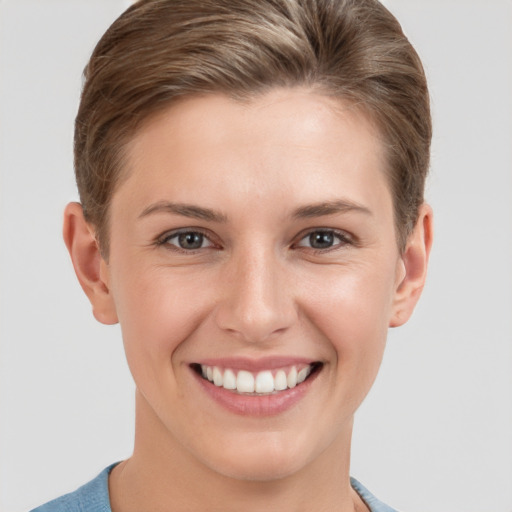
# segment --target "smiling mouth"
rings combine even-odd
[[[216,386],[237,394],[260,396],[276,394],[299,386],[313,375],[321,370],[323,364],[320,362],[315,362],[311,364],[293,365],[288,367],[252,372],[244,370],[237,370],[215,366],[203,365],[196,363],[190,365],[193,370],[202,378]]]

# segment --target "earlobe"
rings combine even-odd
[[[433,237],[433,213],[431,207],[424,203],[420,208],[418,220],[414,229],[408,239],[406,247],[401,257],[399,274],[401,274],[397,280],[397,286],[395,292],[392,315],[390,321],[390,327],[396,327],[404,324],[409,319],[420,296],[424,286],[427,272],[428,263]]]
[[[113,297],[109,285],[109,277],[108,266],[100,252],[93,228],[86,221],[83,214],[82,206],[78,203],[69,203],[64,211],[63,235],[64,241],[70,254],[77,277],[92,306],[94,316],[100,322],[106,324],[116,324],[118,320]]]

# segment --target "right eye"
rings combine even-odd
[[[197,231],[182,231],[175,233],[171,233],[160,239],[159,244],[162,245],[166,244],[174,246],[183,251],[192,251],[212,247],[214,244],[209,240],[205,234]]]

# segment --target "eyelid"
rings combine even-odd
[[[171,250],[190,254],[195,252],[213,247],[219,247],[219,244],[214,241],[211,231],[196,227],[185,227],[167,231],[157,237],[154,244],[158,246],[163,246],[167,245],[170,251]],[[185,249],[181,248],[177,245],[169,243],[169,240],[185,233],[194,233],[201,234],[209,242],[208,246],[195,249]]]
[[[195,252],[214,247],[219,249],[222,248],[220,243],[215,240],[216,237],[208,230],[198,227],[185,227],[167,231],[160,235],[155,240],[155,245],[160,246],[167,245],[170,250],[191,254]],[[341,248],[347,245],[356,245],[357,241],[351,234],[343,230],[327,227],[317,227],[305,229],[295,237],[296,242],[291,243],[291,248],[300,248],[309,249],[316,252],[323,253]],[[182,249],[177,245],[168,243],[170,239],[178,236],[184,233],[197,233],[202,235],[209,243],[208,247],[203,247],[196,249]],[[339,242],[330,247],[323,249],[316,249],[299,243],[315,232],[329,232],[339,239]]]
[[[306,230],[300,233],[296,238],[298,241],[292,245],[296,247],[310,249],[317,252],[322,253],[338,249],[347,245],[355,245],[356,241],[355,242],[354,237],[347,232],[346,231],[333,228],[323,227],[314,227]],[[317,232],[327,232],[331,233],[340,240],[340,242],[330,247],[323,249],[318,249],[304,245],[299,244],[312,234]]]

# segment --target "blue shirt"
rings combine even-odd
[[[75,491],[47,503],[31,511],[32,512],[111,512],[108,487],[108,477],[110,472],[116,464],[113,464],[105,469],[95,478]],[[372,495],[363,485],[353,478],[351,478],[351,485],[372,512],[398,512],[384,504]]]

